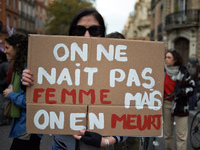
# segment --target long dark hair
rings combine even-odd
[[[105,26],[103,18],[96,9],[95,9],[91,7],[88,7],[84,8],[78,11],[76,15],[74,17],[71,23],[69,31],[69,35],[72,36],[73,36],[72,29],[73,26],[77,25],[77,23],[82,17],[90,15],[93,15],[95,18],[99,23],[102,28],[102,32],[101,37],[105,37]]]
[[[183,66],[183,60],[181,56],[175,49],[170,49],[172,50],[167,50],[166,54],[169,53],[171,53],[173,55],[174,59],[175,61],[176,59],[176,61],[174,65],[175,66]]]
[[[9,45],[13,46],[13,48],[17,50],[16,55],[13,66],[13,71],[18,73],[21,74],[27,62],[28,43],[28,39],[27,35],[22,34],[18,33],[14,34],[7,38],[5,38],[5,40]]]

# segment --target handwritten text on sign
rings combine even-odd
[[[54,43],[49,51],[49,55],[51,55],[51,59],[48,61],[56,62],[57,65],[65,63],[67,66],[62,67],[55,65],[51,65],[48,67],[38,65],[36,72],[37,87],[34,87],[31,103],[39,103],[41,102],[53,105],[70,103],[74,105],[87,104],[94,105],[98,104],[106,106],[106,107],[118,105],[123,106],[125,110],[134,108],[137,110],[143,110],[144,108],[152,111],[159,112],[156,114],[140,115],[140,114],[123,114],[118,115],[114,113],[110,115],[110,128],[116,128],[118,121],[122,123],[121,127],[124,129],[137,129],[141,131],[153,129],[160,130],[162,122],[161,121],[162,114],[160,114],[162,105],[162,89],[156,88],[157,76],[155,80],[155,75],[153,65],[143,66],[139,68],[129,65],[134,59],[130,53],[131,46],[128,44],[107,44],[101,43],[93,44],[93,49],[90,49],[90,44],[86,43],[72,42],[70,44],[60,43]],[[105,129],[106,122],[105,121],[107,117],[103,111],[96,114],[92,112],[86,113],[70,113],[69,118],[66,118],[65,112],[60,111],[58,114],[53,111],[48,111],[44,109],[39,109],[35,114],[33,120],[35,127],[41,130],[44,130],[49,127],[51,129],[65,129],[65,119],[70,120],[69,125],[71,130],[77,131],[86,128],[83,120],[88,116],[88,129],[92,130],[96,129]],[[122,96],[118,99],[112,97],[114,92],[111,92],[116,89],[125,89],[120,91]],[[117,63],[128,64],[125,68],[115,64]],[[98,83],[100,81],[95,79],[101,79],[105,86],[105,87]],[[102,62],[108,66],[102,67],[101,62]],[[102,72],[105,72],[104,77],[102,77]],[[95,54],[90,55],[93,51]],[[69,66],[73,63],[73,67]],[[98,75],[101,74],[102,79]],[[126,87],[130,89],[126,91]],[[135,89],[143,89],[141,90],[133,90]],[[41,117],[44,120],[41,122]],[[43,87],[44,83],[47,85]]]

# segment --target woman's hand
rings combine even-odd
[[[85,130],[81,130],[80,133],[80,135],[73,135],[75,139],[76,138],[78,140],[80,140],[84,142],[85,144],[90,145],[97,147],[106,147],[114,145],[116,142],[115,138],[111,137],[103,137],[99,134],[94,132],[90,132]]]
[[[22,79],[21,78],[22,83],[24,86],[28,86],[28,87],[32,86],[34,81],[33,78],[33,73],[29,70],[23,70]]]
[[[7,98],[7,95],[11,92],[13,91],[13,86],[11,84],[11,88],[8,88],[3,91],[4,97]]]

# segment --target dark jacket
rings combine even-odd
[[[7,72],[9,67],[9,63],[7,62],[0,62],[0,93],[3,93],[3,90],[7,88],[6,75]]]
[[[175,87],[173,95],[174,95],[174,100],[172,102],[172,115],[175,116],[188,116],[189,114],[189,106],[188,101],[189,103],[189,97],[192,96],[195,87],[195,83],[194,81],[189,74],[186,68],[184,67],[180,67],[178,75],[176,80]]]

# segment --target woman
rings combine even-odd
[[[166,145],[166,149],[174,149],[174,140],[173,135],[174,121],[176,125],[175,132],[176,132],[177,150],[186,150],[187,148],[188,125],[189,106],[188,104],[189,98],[193,93],[194,88],[195,84],[193,80],[191,78],[187,70],[183,65],[182,59],[180,55],[178,54],[176,50],[170,50],[166,52],[165,57],[165,71],[164,92],[164,98],[165,96],[164,105],[164,136]]]
[[[97,147],[110,147],[114,145],[115,143],[123,141],[125,138],[117,136],[106,137],[102,137],[102,136],[96,133],[90,132],[83,130],[80,131],[80,136],[76,135],[72,136],[73,135],[54,135],[54,139],[52,147],[52,150],[56,150],[67,149],[72,150],[80,148],[81,149],[85,149],[90,150],[88,149],[94,150],[96,146]],[[105,26],[104,21],[102,17],[95,9],[91,8],[85,8],[81,10],[75,15],[75,16],[71,24],[69,31],[69,35],[72,36],[96,37],[105,37]],[[23,85],[28,86],[34,85],[33,84],[33,75],[30,70],[25,70],[23,73],[22,81]],[[82,142],[78,142],[74,139],[80,140]],[[81,143],[84,142],[85,144]],[[93,146],[88,146],[91,145]]]
[[[21,80],[22,72],[26,67],[27,60],[28,40],[27,36],[20,34],[14,34],[9,37],[5,39],[5,55],[6,53],[8,59],[13,60],[14,60],[13,67],[13,74],[11,84],[11,88],[9,89],[4,90],[4,96],[12,102],[11,112],[11,116],[13,119],[11,129],[9,135],[9,137],[14,138],[11,146],[10,150],[39,150],[41,135],[31,134],[26,133],[26,88],[21,84]]]

